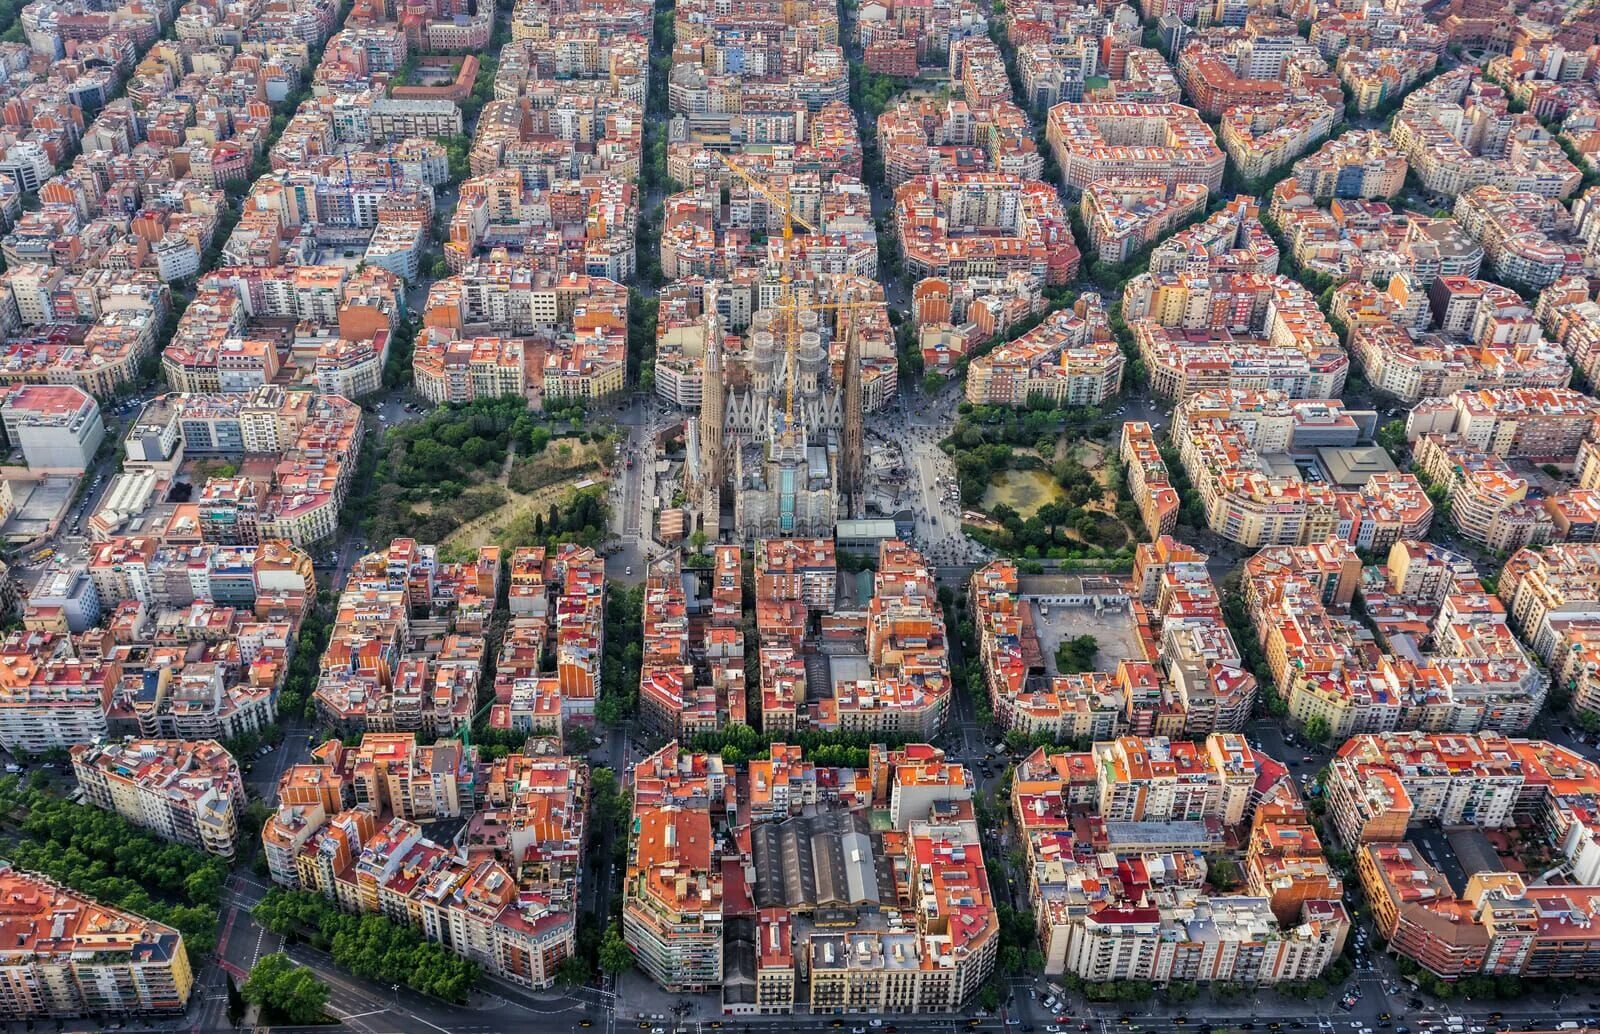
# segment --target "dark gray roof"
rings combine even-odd
[[[758,908],[779,907],[807,910],[830,906],[861,906],[880,902],[880,883],[875,860],[875,848],[864,813],[833,809],[818,814],[794,817],[781,822],[758,825],[752,835],[755,872],[754,899]]]

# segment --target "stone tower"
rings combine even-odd
[[[720,531],[720,491],[725,475],[723,448],[725,393],[721,349],[721,323],[712,298],[707,298],[707,306],[702,405],[699,417],[699,439],[701,447],[700,470],[702,481],[699,504],[703,528],[708,537],[715,541]]]

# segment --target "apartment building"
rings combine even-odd
[[[1241,274],[1214,276],[1208,272],[1142,273],[1124,287],[1123,312],[1150,375],[1152,391],[1180,402],[1201,391],[1260,385],[1296,398],[1337,398],[1342,390],[1350,360],[1311,294],[1301,283],[1281,275]]]
[[[487,624],[498,590],[500,548],[481,547],[475,562],[440,563],[436,547],[396,538],[386,549],[365,555],[354,566],[341,595],[313,697],[324,721],[350,732],[420,733],[425,736],[444,735],[470,722],[485,661]]]
[[[770,559],[760,561],[755,605],[761,676],[759,720],[763,729],[772,732],[804,728],[933,737],[947,719],[951,692],[946,628],[926,559],[903,542],[891,538],[880,543],[872,596],[853,609],[834,609],[820,618],[820,639],[807,635],[813,601],[821,602],[820,587],[809,592],[805,581],[773,570]],[[829,689],[820,699],[807,690],[807,671],[823,663],[832,674]],[[775,547],[763,543],[757,556]],[[826,569],[817,577],[826,585]],[[818,555],[802,541],[801,549]],[[828,555],[820,557],[825,569]]]
[[[329,814],[340,776],[356,773],[356,795],[368,769],[364,746],[351,757],[336,751],[323,757],[315,781],[309,771],[295,775],[300,803],[284,802],[263,833],[268,848],[295,846],[293,875],[273,870],[276,881],[324,895],[346,912],[382,914],[474,962],[498,978],[536,989],[552,986],[561,963],[576,952],[576,914],[586,828],[588,769],[583,760],[559,755],[554,741],[546,741],[549,753],[536,756],[510,754],[494,762],[480,762],[474,753],[465,762],[475,789],[462,800],[464,850],[450,849],[426,837],[422,826],[387,811],[388,800],[368,800]]]
[[[1535,655],[1552,668],[1552,675],[1566,676],[1565,665],[1560,659],[1562,652],[1575,652],[1567,639],[1600,613],[1600,582],[1594,577],[1595,563],[1600,561],[1600,550],[1592,543],[1556,543],[1538,551],[1523,549],[1506,562],[1497,595],[1505,606],[1510,622]]]
[[[1508,463],[1496,456],[1470,450],[1452,436],[1424,435],[1413,446],[1415,461],[1433,483],[1443,487],[1450,503],[1450,521],[1466,539],[1508,554],[1533,544],[1543,544],[1555,536],[1555,523],[1546,505],[1556,505],[1554,499],[1530,499],[1528,481],[1515,474]]]
[[[953,98],[943,101],[904,94],[894,100],[878,118],[876,129],[878,145],[883,155],[885,181],[893,188],[920,176],[959,175],[972,172],[1000,172],[1036,181],[1042,175],[1043,160],[1033,140],[1028,116],[1006,96],[983,104]]]
[[[1452,198],[1483,184],[1562,200],[1579,188],[1581,176],[1552,137],[1531,114],[1511,115],[1502,89],[1479,78],[1476,69],[1458,68],[1441,75],[1408,94],[1389,131],[1396,145],[1404,151],[1410,166],[1426,190]]]
[[[1530,459],[1537,463],[1572,464],[1582,442],[1590,437],[1600,406],[1593,398],[1568,388],[1463,389],[1443,398],[1427,398],[1416,404],[1407,420],[1407,440],[1414,441],[1424,434],[1455,434],[1470,448],[1506,459]]]
[[[972,810],[972,783],[961,767],[944,762],[941,750],[917,743],[899,750],[871,747],[867,771],[822,770],[803,760],[798,748],[774,743],[770,760],[750,762],[744,774],[725,767],[719,757],[686,753],[674,741],[635,766],[634,824],[624,890],[623,933],[641,970],[667,990],[720,989],[725,1014],[786,1014],[801,1008],[824,1015],[862,1011],[920,1014],[956,1011],[992,973],[998,950],[998,926]],[[896,886],[896,905],[886,906],[869,893],[829,889],[838,877],[868,889],[880,876]],[[810,876],[799,860],[818,851],[835,852],[840,864]],[[866,836],[866,808],[886,808],[891,828],[880,837]],[[748,837],[730,838],[724,834],[749,815]],[[833,920],[850,915],[848,929]]]
[[[1556,343],[1544,339],[1530,309],[1518,294],[1495,283],[1458,277],[1438,277],[1423,296],[1417,283],[1397,274],[1386,293],[1346,286],[1336,295],[1335,310],[1350,321],[1349,347],[1371,382],[1407,402],[1450,395],[1471,388],[1504,389],[1565,389],[1571,381],[1571,368]]]
[[[235,856],[246,794],[236,760],[219,744],[212,740],[198,741],[138,739],[94,745],[78,744],[70,749],[73,770],[86,802],[113,812],[165,839],[229,859]]]
[[[1295,162],[1292,175],[1316,202],[1340,198],[1387,199],[1402,189],[1408,168],[1405,157],[1384,132],[1356,129],[1326,142],[1315,152]]]
[[[725,728],[730,722],[749,725],[744,636],[740,625],[743,616],[742,549],[736,545],[716,546],[712,568],[696,582],[694,600],[697,611],[708,596],[712,612],[708,622],[691,622],[684,571],[673,556],[654,563],[647,578],[643,608],[644,655],[639,689],[640,711],[647,726],[678,738]],[[758,586],[774,584],[772,574],[758,575]],[[774,548],[764,544],[761,555],[770,559]],[[799,562],[797,553],[788,558]],[[803,539],[802,546],[815,544]]]
[[[1481,185],[1464,192],[1457,197],[1454,212],[1457,221],[1482,244],[1490,267],[1499,279],[1540,290],[1566,275],[1577,275],[1586,266],[1583,251],[1571,238],[1571,219],[1565,207],[1553,199],[1532,192],[1504,190],[1494,185]]]
[[[1167,236],[1169,231],[1201,214],[1205,210],[1208,193],[1203,185],[1194,183],[1168,184],[1158,181],[1147,182],[1108,180],[1089,184],[1082,196],[1080,211],[1094,252],[1103,262],[1120,263]]]
[[[832,539],[786,539],[762,540],[755,552],[755,580],[756,594],[759,599],[796,600],[803,603],[813,612],[828,612],[835,608],[838,572],[835,544]]]
[[[465,404],[480,398],[514,397],[525,396],[530,392],[530,380],[525,353],[524,339],[493,336],[452,339],[429,327],[415,346],[413,356],[413,379],[417,393],[434,404]]]
[[[1171,482],[1170,473],[1160,452],[1150,425],[1142,421],[1128,421],[1123,424],[1120,457],[1124,464],[1129,492],[1140,511],[1146,528],[1153,540],[1172,535],[1176,528],[1182,501]]]
[[[1055,189],[1042,182],[1003,173],[972,172],[909,179],[894,190],[895,229],[908,271],[915,277],[934,276],[963,279],[975,274],[1002,275],[1013,270],[1024,270],[1049,285],[1067,284],[1076,275],[1079,259],[1066,212]]]
[[[1030,331],[973,360],[967,370],[966,399],[978,405],[1024,406],[1041,397],[1058,406],[1101,406],[1119,393],[1126,360],[1112,335],[1102,307],[1092,296],[1083,296],[1068,310],[1058,310]]]
[[[1002,727],[1029,735],[1048,734],[1059,740],[1092,742],[1127,733],[1199,736],[1242,728],[1254,703],[1257,685],[1243,664],[1222,615],[1221,600],[1205,569],[1205,558],[1165,535],[1137,547],[1131,606],[1141,652],[1120,662],[1114,672],[1050,675],[1038,631],[1038,602],[1022,595],[1015,565],[998,560],[974,572],[969,589],[984,674],[992,709]]]
[[[0,892],[9,904],[14,940],[6,949],[11,956],[7,981],[10,992],[0,1013],[9,1020],[29,1021],[115,1014],[180,1015],[187,1006],[194,984],[194,976],[180,932],[137,915],[102,904],[41,875],[6,867],[0,867]]]
[[[1433,70],[1438,62],[1438,54],[1427,50],[1392,47],[1376,47],[1369,49],[1345,49],[1336,59],[1335,68],[1359,114],[1367,114],[1404,95],[1420,78]]]
[[[1278,392],[1234,392],[1197,393],[1181,405],[1174,419],[1174,442],[1213,532],[1255,549],[1268,544],[1308,544],[1339,535],[1355,542],[1425,534],[1432,520],[1432,507],[1413,475],[1396,473],[1374,483],[1369,474],[1335,473],[1376,454],[1362,451],[1363,434],[1355,416],[1335,401],[1290,400]],[[1325,464],[1302,474],[1292,461],[1283,464],[1268,462],[1267,458],[1286,454]]]
[[[1322,720],[1335,738],[1391,730],[1519,732],[1527,727],[1542,705],[1550,680],[1507,624],[1505,611],[1457,556],[1439,547],[1402,539],[1388,550],[1388,564],[1373,576],[1363,577],[1359,560],[1347,543],[1331,540],[1314,546],[1265,549],[1246,564],[1245,592],[1261,647],[1291,716],[1300,723]],[[1349,611],[1357,589],[1385,651],[1374,658],[1361,650],[1362,630]],[[1409,645],[1422,627],[1436,630],[1427,654]]]
[[[1198,183],[1213,191],[1220,189],[1226,158],[1208,126],[1194,109],[1176,104],[1113,103],[1064,103],[1053,106],[1048,115],[1047,137],[1064,178],[1064,185],[1069,195],[1075,198],[1095,181],[1120,178],[1154,179],[1167,184]]]
[[[90,466],[105,436],[99,405],[89,393],[70,385],[24,385],[9,388],[0,399],[0,420],[11,445],[20,448],[29,468],[82,471]]]
[[[1129,736],[1096,745],[1094,755],[1035,753],[1019,765],[1012,786],[1012,808],[1027,844],[1031,898],[1047,974],[1069,973],[1089,982],[1229,980],[1258,986],[1316,978],[1342,950],[1352,921],[1341,903],[1342,886],[1324,859],[1286,766],[1251,749],[1238,734],[1216,734],[1199,744]],[[1223,830],[1231,829],[1246,849],[1247,894],[1220,893],[1208,887],[1203,852],[1223,852]]]
[[[1388,947],[1448,981],[1470,975],[1585,978],[1596,971],[1595,948],[1576,917],[1582,903],[1595,897],[1594,835],[1589,812],[1600,770],[1576,753],[1552,743],[1490,735],[1389,735],[1355,737],[1338,752],[1328,779],[1328,809],[1339,835],[1355,850],[1357,871]],[[1524,836],[1546,840],[1571,869],[1571,881],[1558,885],[1531,884],[1493,851],[1457,884],[1435,868],[1406,836],[1413,827],[1436,825],[1452,828],[1521,831]]]
[[[258,501],[258,526],[261,539],[280,539],[299,546],[323,539],[334,531],[353,476],[362,439],[360,408],[342,397],[318,395],[308,391],[289,391],[270,383],[245,394],[170,394],[153,399],[139,414],[123,439],[127,470],[173,471],[188,457],[275,454],[277,459],[265,495]]]
[[[342,773],[334,766],[314,761],[290,766],[279,779],[277,789],[277,808],[262,828],[263,851],[272,881],[291,889],[301,889],[297,859],[308,841],[333,817],[354,804],[352,791],[344,783]]]
[[[1266,176],[1305,153],[1329,134],[1342,116],[1341,108],[1317,93],[1290,93],[1277,101],[1229,106],[1222,114],[1221,144],[1242,176],[1252,179]]]
[[[1296,261],[1304,268],[1335,279],[1351,281],[1354,289],[1392,282],[1394,276],[1409,276],[1426,288],[1442,276],[1476,277],[1486,256],[1483,246],[1453,219],[1430,217],[1392,207],[1387,201],[1334,197],[1324,209],[1295,176],[1274,186],[1269,210]]]
[[[491,728],[560,734],[568,723],[593,723],[600,684],[606,590],[604,558],[591,548],[562,543],[554,551],[541,547],[518,547],[511,556],[508,593],[512,618],[502,642],[495,678],[495,701],[490,710]],[[546,643],[553,647],[547,662]]]

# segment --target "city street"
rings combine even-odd
[[[608,497],[612,520],[612,530],[617,539],[606,562],[608,578],[625,584],[642,582],[649,559],[661,549],[653,536],[651,502],[654,492],[653,445],[659,432],[683,417],[654,398],[635,392],[617,415],[618,423],[627,430]]]

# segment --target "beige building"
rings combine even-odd
[[[234,857],[246,794],[238,766],[232,756],[215,741],[153,740],[143,739],[71,747],[73,770],[87,802],[116,813],[136,825],[153,830],[159,837],[229,859]]]

